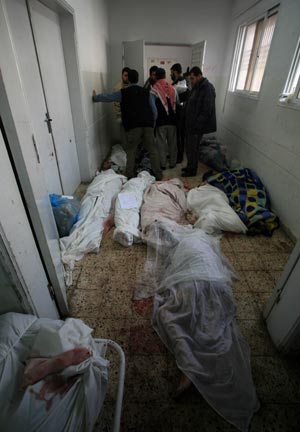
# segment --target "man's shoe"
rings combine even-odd
[[[182,167],[182,172],[184,172],[188,170],[188,167],[184,167],[183,169]]]
[[[170,164],[169,169],[172,169],[176,167],[176,165],[171,165]]]
[[[161,170],[163,171],[167,169],[166,168],[165,166],[161,166]]]

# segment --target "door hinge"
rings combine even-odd
[[[34,135],[32,133],[32,140],[33,144],[37,159],[38,163],[40,163],[40,158],[37,147]]]
[[[55,293],[52,285],[50,284],[48,284],[48,289],[52,300],[56,299],[55,298]]]

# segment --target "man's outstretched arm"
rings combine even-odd
[[[122,97],[121,96],[121,91],[119,91],[111,93],[104,93],[96,94],[96,92],[97,91],[93,90],[92,97],[93,102],[121,102]]]

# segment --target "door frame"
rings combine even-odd
[[[61,262],[55,263],[52,258],[52,248],[57,248],[59,240],[58,234],[50,203],[42,169],[34,143],[34,133],[30,119],[26,97],[22,85],[22,79],[18,65],[4,0],[0,0],[0,37],[1,41],[0,62],[0,112],[9,144],[11,153],[20,182],[23,194],[34,231],[41,258],[43,262],[54,291],[59,311],[62,316],[68,316],[68,307],[65,292],[65,285],[62,272],[57,273],[56,266],[62,266]],[[65,58],[74,128],[77,150],[80,148],[80,143],[85,142],[85,119],[82,100],[82,87],[79,70],[74,19],[74,11],[65,0],[49,1],[42,2],[55,8],[60,14],[62,26],[64,56],[68,52]],[[38,174],[39,184],[34,184],[31,178]],[[87,155],[85,154],[82,160],[88,165]],[[71,82],[68,80],[72,70],[72,77]],[[23,154],[23,148],[26,148],[27,153]],[[47,242],[48,238],[51,238],[51,243]],[[83,152],[85,146],[81,146]],[[45,232],[45,225],[48,232]],[[78,157],[80,161],[80,151]]]
[[[81,181],[90,177],[89,170],[89,161],[85,146],[81,144],[86,142],[86,131],[87,129],[86,114],[83,101],[83,84],[80,71],[77,44],[77,33],[75,16],[75,12],[72,6],[65,0],[37,0],[54,11],[59,15],[63,49],[69,93],[72,117],[79,165]],[[27,5],[27,10],[30,11],[28,0],[25,0]]]
[[[39,0],[26,0],[27,9],[36,60],[46,107],[46,116],[50,119],[48,122],[48,132],[53,143],[53,149],[52,158],[54,153],[61,190],[64,195],[72,195],[80,184],[81,180],[77,143],[75,136],[74,122],[70,97],[70,87],[69,83],[73,78],[73,73],[67,76],[65,55],[69,55],[69,47],[63,47],[61,18],[62,14],[50,8]],[[52,77],[57,75],[55,81]],[[53,189],[52,192],[59,193]]]
[[[19,306],[11,311],[21,311],[41,317],[45,317],[57,319],[59,315],[55,302],[49,290],[49,281],[45,272],[35,241],[26,212],[21,190],[17,180],[11,160],[10,149],[7,140],[5,131],[1,123],[0,140],[0,152],[1,156],[0,160],[1,170],[5,175],[0,185],[2,204],[0,208],[0,259],[11,283],[11,290],[14,294]]]
[[[201,69],[203,73],[203,70],[205,61],[206,49],[207,42],[208,41],[204,40],[196,43],[187,43],[158,42],[144,41],[144,47],[149,46],[165,47],[180,48],[189,48],[191,51],[191,55],[189,67],[191,68],[192,57],[193,53],[193,49],[198,45],[204,43],[204,44]],[[148,77],[147,63],[147,59],[145,56],[145,49],[144,51],[144,57],[145,81]],[[123,67],[124,65],[124,59],[123,60]],[[124,53],[123,56],[124,57]]]
[[[300,311],[295,313],[295,309],[299,303],[298,277],[300,264],[300,240],[298,240],[290,256],[278,281],[271,295],[268,300],[263,313],[263,317],[266,323],[270,335],[278,350],[284,353],[292,352],[295,348],[294,344],[295,340],[299,340],[300,330]],[[299,350],[299,342],[296,348]],[[295,278],[297,281],[295,285]]]

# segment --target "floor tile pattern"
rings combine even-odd
[[[132,296],[135,288],[136,278],[142,269],[146,256],[146,248],[143,244],[128,248],[124,248],[112,240],[112,229],[102,241],[100,252],[96,255],[89,255],[77,264],[74,274],[74,282],[68,293],[72,316],[80,318],[94,329],[94,336],[114,339],[123,347],[126,357],[126,377],[121,432],[219,432],[235,431],[236,429],[215,413],[194,388],[189,389],[178,401],[173,398],[180,376],[174,358],[166,349],[151,326],[152,299],[133,301]],[[300,432],[300,359],[283,357],[277,353],[268,335],[262,316],[262,311],[275,285],[293,248],[293,244],[281,229],[275,232],[272,238],[260,236],[250,237],[243,235],[225,234],[221,241],[221,248],[234,268],[238,278],[232,285],[237,304],[237,318],[242,332],[251,348],[253,377],[262,407],[254,417],[250,428],[250,432]],[[104,408],[95,428],[95,432],[111,431],[117,378],[117,361],[113,353],[109,355],[111,362],[109,388]],[[200,185],[201,175],[196,177],[183,179],[189,187]],[[164,179],[178,176],[180,165],[174,170],[165,171]],[[205,171],[205,166],[200,166],[199,170],[201,174]],[[85,188],[81,185],[80,194],[84,193]]]

